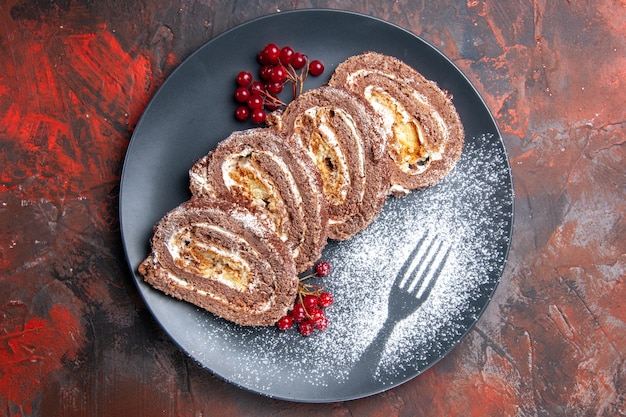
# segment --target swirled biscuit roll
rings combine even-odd
[[[244,206],[253,211],[262,213],[269,218],[274,230],[287,245],[295,260],[298,273],[309,269],[320,256],[327,239],[327,207],[321,191],[321,179],[314,166],[302,148],[286,142],[286,138],[267,128],[256,128],[247,130],[234,132],[207,155],[199,160],[190,170],[190,188],[193,195],[200,197],[209,197],[233,201]]]
[[[281,112],[270,115],[269,124],[282,131],[298,146],[303,147],[321,174],[323,193],[328,205],[329,219],[328,234],[330,239],[345,240],[362,230],[378,215],[386,198],[389,185],[384,163],[384,146],[383,133],[380,129],[380,118],[355,96],[343,90],[325,86],[306,92],[293,101]]]
[[[243,325],[259,326],[272,325],[292,307],[296,296],[298,283],[293,260],[286,246],[263,219],[244,208],[229,202],[193,198],[166,214],[155,226],[151,243],[152,251],[138,268],[147,283],[169,295],[192,303],[230,321]]]
[[[332,86],[345,89],[365,99],[373,110],[382,117],[387,137],[387,149],[390,174],[390,193],[398,196],[406,194],[412,190],[426,188],[439,182],[455,165],[461,154],[464,141],[464,130],[460,119],[449,94],[442,90],[433,82],[426,79],[414,69],[394,57],[372,52],[367,52],[349,58],[338,66],[329,82]]]

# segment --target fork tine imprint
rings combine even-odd
[[[447,244],[444,251],[444,242],[437,238],[436,236],[430,239],[428,234],[422,237],[405,262],[399,274],[400,280],[398,287],[404,289],[409,293],[414,293],[416,298],[422,297],[431,286],[434,280],[441,272],[446,262],[450,252],[450,248]],[[427,244],[424,243],[428,240]],[[436,265],[435,269],[432,268]]]
[[[400,288],[404,288],[405,285],[410,275],[408,272],[415,269],[419,264],[421,260],[418,256],[427,237],[426,233],[418,242],[409,255],[405,261],[396,278],[396,282],[393,284]]]

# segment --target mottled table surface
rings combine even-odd
[[[302,416],[626,416],[626,218],[626,3],[622,1],[474,1],[459,2],[275,1],[76,1],[10,0],[0,3],[0,416]],[[419,35],[451,59],[473,83],[498,122],[512,167],[515,195],[515,225],[508,263],[494,297],[478,323],[450,354],[419,376],[401,386],[367,398],[339,403],[302,404],[270,399],[240,389],[218,378],[185,355],[164,333],[143,304],[125,260],[118,218],[119,185],[124,156],[135,126],[151,97],[171,72],[198,47],[227,30],[259,16],[310,7],[350,10],[384,19]]]

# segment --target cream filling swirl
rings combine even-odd
[[[303,218],[302,198],[295,179],[291,171],[282,159],[269,152],[247,148],[241,152],[230,155],[225,159],[222,165],[222,178],[225,186],[232,192],[238,188],[242,188],[251,201],[252,205],[266,211],[271,217],[275,230],[283,241],[287,241],[288,237],[283,224],[287,216],[286,205],[280,192],[271,179],[265,178],[252,161],[251,157],[253,153],[268,155],[280,170],[282,175],[287,181],[290,190],[290,194],[294,197],[299,216]],[[292,255],[298,256],[300,242],[293,246]]]
[[[174,233],[166,240],[165,245],[176,266],[181,269],[207,279],[215,280],[239,291],[244,291],[252,284],[251,277],[251,268],[248,262],[236,252],[212,245],[202,240],[201,236],[203,229],[209,230],[222,235],[231,240],[237,240],[242,244],[246,244],[245,240],[222,228],[211,224],[197,223],[190,226],[181,228]]]
[[[426,170],[431,161],[442,159],[445,146],[449,137],[449,130],[439,112],[433,109],[425,95],[414,89],[411,93],[413,99],[431,110],[429,114],[442,137],[438,147],[433,147],[426,138],[422,125],[399,101],[381,87],[373,85],[367,85],[363,91],[364,97],[382,118],[384,128],[391,139],[389,146],[395,163],[402,171],[408,174],[419,174]],[[347,84],[353,87],[357,84],[359,80],[371,74],[382,76],[397,83],[401,83],[405,86],[410,86],[410,82],[399,81],[396,76],[379,70],[361,69],[347,75]]]
[[[255,313],[262,313],[268,311],[272,307],[275,302],[275,295],[272,294],[266,302],[253,307],[246,306],[245,308],[232,304],[225,298],[217,294],[213,293],[197,288],[188,282],[174,275],[170,272],[168,272],[168,277],[171,283],[181,288],[196,292],[199,295],[205,297],[209,297],[223,304],[227,305],[232,309],[236,311],[245,311],[248,315],[250,312]]]
[[[357,179],[364,180],[365,176],[365,158],[361,135],[353,118],[344,109],[325,106],[315,106],[306,110],[295,119],[294,130],[299,136],[300,140],[310,157],[320,170],[322,177],[324,192],[331,204],[340,205],[345,201],[353,181]],[[348,128],[356,147],[356,172],[351,172],[345,153],[338,138],[337,133],[330,119],[333,113],[341,119],[341,123]],[[358,199],[362,200],[364,191],[362,189]]]
[[[217,281],[240,292],[252,292],[260,286],[260,279],[253,275],[249,263],[236,252],[219,248],[201,241],[192,230],[193,228],[210,230],[247,247],[248,253],[257,258],[262,258],[258,252],[249,246],[246,240],[221,227],[207,223],[196,223],[192,226],[186,227],[180,229],[166,240],[165,244],[174,262],[178,267],[205,278]],[[172,284],[193,291],[202,296],[207,296],[235,310],[256,313],[262,313],[271,309],[275,302],[275,295],[273,294],[264,302],[254,306],[240,306],[231,304],[228,299],[216,293],[200,288],[168,271],[168,276]],[[234,212],[233,216],[237,221],[245,223],[249,228],[260,227],[256,225],[258,221],[253,215]],[[193,256],[190,252],[189,244],[194,244]]]

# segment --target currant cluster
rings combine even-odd
[[[314,273],[301,278],[298,289],[298,298],[292,310],[278,321],[277,325],[280,330],[288,330],[296,325],[300,334],[304,336],[310,336],[316,330],[326,330],[330,322],[323,311],[334,303],[333,295],[324,289],[326,288],[304,282],[311,277],[325,277],[329,275],[331,270],[331,265],[327,262],[323,261],[316,264]]]
[[[235,114],[237,119],[243,121],[249,118],[256,123],[264,123],[266,116],[266,111],[273,111],[287,104],[278,98],[287,83],[292,83],[292,95],[294,100],[302,91],[304,81],[308,75],[319,76],[324,72],[324,65],[318,60],[309,61],[308,57],[302,53],[296,51],[290,46],[280,47],[273,43],[269,43],[257,55],[257,60],[261,67],[258,73],[260,80],[256,80],[251,72],[243,70],[237,74],[237,85],[234,96],[238,104]]]

